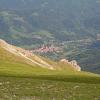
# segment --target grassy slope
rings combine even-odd
[[[84,100],[99,100],[100,96],[99,97],[100,88],[100,84],[99,86],[100,81],[100,77],[96,75],[91,73],[81,72],[77,72],[71,69],[69,65],[66,67],[68,68],[61,71],[51,71],[47,69],[40,68],[35,66],[28,65],[22,58],[14,56],[13,54],[9,53],[1,48],[0,49],[0,91],[0,100],[12,100],[10,99],[17,100],[24,100],[22,99],[29,100],[51,100],[55,98],[57,100],[67,99],[68,100],[82,100],[81,97]],[[46,59],[46,61],[47,61],[53,65],[64,67],[65,66],[59,63],[54,63]],[[90,95],[87,94],[89,93]]]
[[[18,56],[16,56],[10,53],[2,48],[0,48],[0,74],[9,75],[17,76],[15,75],[22,76],[26,76],[39,75],[43,75],[59,73],[59,70],[58,72],[56,71],[49,71],[51,70],[41,68],[35,65],[29,65],[26,60]],[[73,72],[71,68],[69,66],[69,71],[72,72]],[[52,64],[51,63],[51,62],[48,60],[48,63]],[[53,65],[57,66],[57,64],[53,64],[53,62],[52,62]],[[34,57],[33,58],[34,60]]]
[[[0,100],[100,100],[100,94],[99,96],[100,90],[100,84],[93,84],[81,83],[80,85],[80,83],[59,81],[44,80],[40,79],[26,78],[4,77],[0,77]]]
[[[0,73],[2,76],[3,74],[6,75],[18,76],[16,75],[21,76],[27,76],[42,75],[71,75],[72,77],[72,75],[76,76],[74,75],[87,76],[95,76],[95,74],[88,73],[82,72],[78,72],[74,71],[72,67],[70,65],[66,65],[59,63],[55,63],[49,60],[50,59],[41,58],[43,59],[47,62],[51,64],[53,66],[59,67],[58,68],[59,70],[56,71],[56,70],[53,71],[46,69],[41,68],[35,65],[28,65],[26,61],[24,61],[26,60],[18,56],[12,54],[2,48],[0,48]],[[63,70],[61,70],[62,67]]]

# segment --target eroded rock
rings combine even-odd
[[[76,60],[69,61],[65,59],[61,59],[60,62],[65,63],[72,65],[73,68],[77,71],[81,71],[81,68],[78,64]]]

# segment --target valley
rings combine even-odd
[[[48,57],[51,59],[55,60],[59,60],[63,58],[65,58],[69,60],[78,60],[79,64],[81,65],[83,70],[98,73],[100,73],[100,72],[96,70],[94,70],[95,68],[99,70],[100,68],[100,63],[99,65],[100,60],[97,60],[97,64],[93,64],[91,68],[91,64],[86,62],[87,56],[88,56],[87,52],[96,51],[93,47],[91,51],[90,45],[100,39],[100,32],[99,25],[100,27],[99,20],[100,16],[99,9],[100,9],[98,0],[83,0],[77,0],[77,3],[73,0],[70,1],[68,0],[59,1],[55,0],[42,0],[37,2],[37,0],[32,0],[34,1],[28,0],[14,0],[16,1],[9,0],[7,3],[6,0],[0,0],[0,38],[7,41],[9,43],[30,50],[36,50],[40,48],[44,45],[45,46],[50,47],[51,51],[50,53],[49,50],[45,49],[45,52],[40,55]],[[100,53],[99,49],[97,49],[96,55]],[[88,68],[84,68],[84,64],[87,65]],[[50,45],[54,45],[54,48],[51,48]],[[89,59],[88,57],[90,63],[91,61],[91,57]],[[78,55],[81,56],[79,60]],[[87,55],[83,56],[83,53]],[[96,61],[97,56],[94,60]],[[52,4],[56,4],[56,6],[54,5]],[[98,44],[98,48],[100,47]],[[93,54],[90,55],[93,56]],[[44,53],[47,52],[46,54]]]

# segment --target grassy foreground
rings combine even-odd
[[[55,81],[50,80],[46,80],[30,78],[26,78],[10,77],[0,77],[0,100],[100,100],[100,84],[83,83],[73,82],[58,81],[54,80]]]
[[[77,73],[69,74],[64,72],[59,72],[53,71],[55,72],[44,70],[45,71],[39,69],[37,72],[39,74],[36,74],[36,70],[32,73],[26,73],[25,75],[25,72],[21,74],[16,73],[12,73],[13,71],[10,72],[5,74],[0,74],[0,100],[100,100],[100,77],[96,75],[88,73],[80,72],[82,73]],[[21,72],[21,71],[22,70],[18,71]]]
[[[10,66],[11,65],[7,64],[9,66],[4,67],[5,66],[0,67],[0,100],[100,100],[100,77],[97,75],[89,73],[83,72],[77,72],[71,71],[73,72],[61,71],[52,71],[45,69],[28,66],[26,65],[27,66],[22,65],[18,67],[17,65]],[[24,71],[23,69],[24,67]]]

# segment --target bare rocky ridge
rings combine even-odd
[[[78,64],[76,60],[69,61],[65,59],[61,59],[60,61],[61,63],[65,63],[66,65],[66,63],[72,65],[75,70],[77,71],[81,71],[81,68]]]

